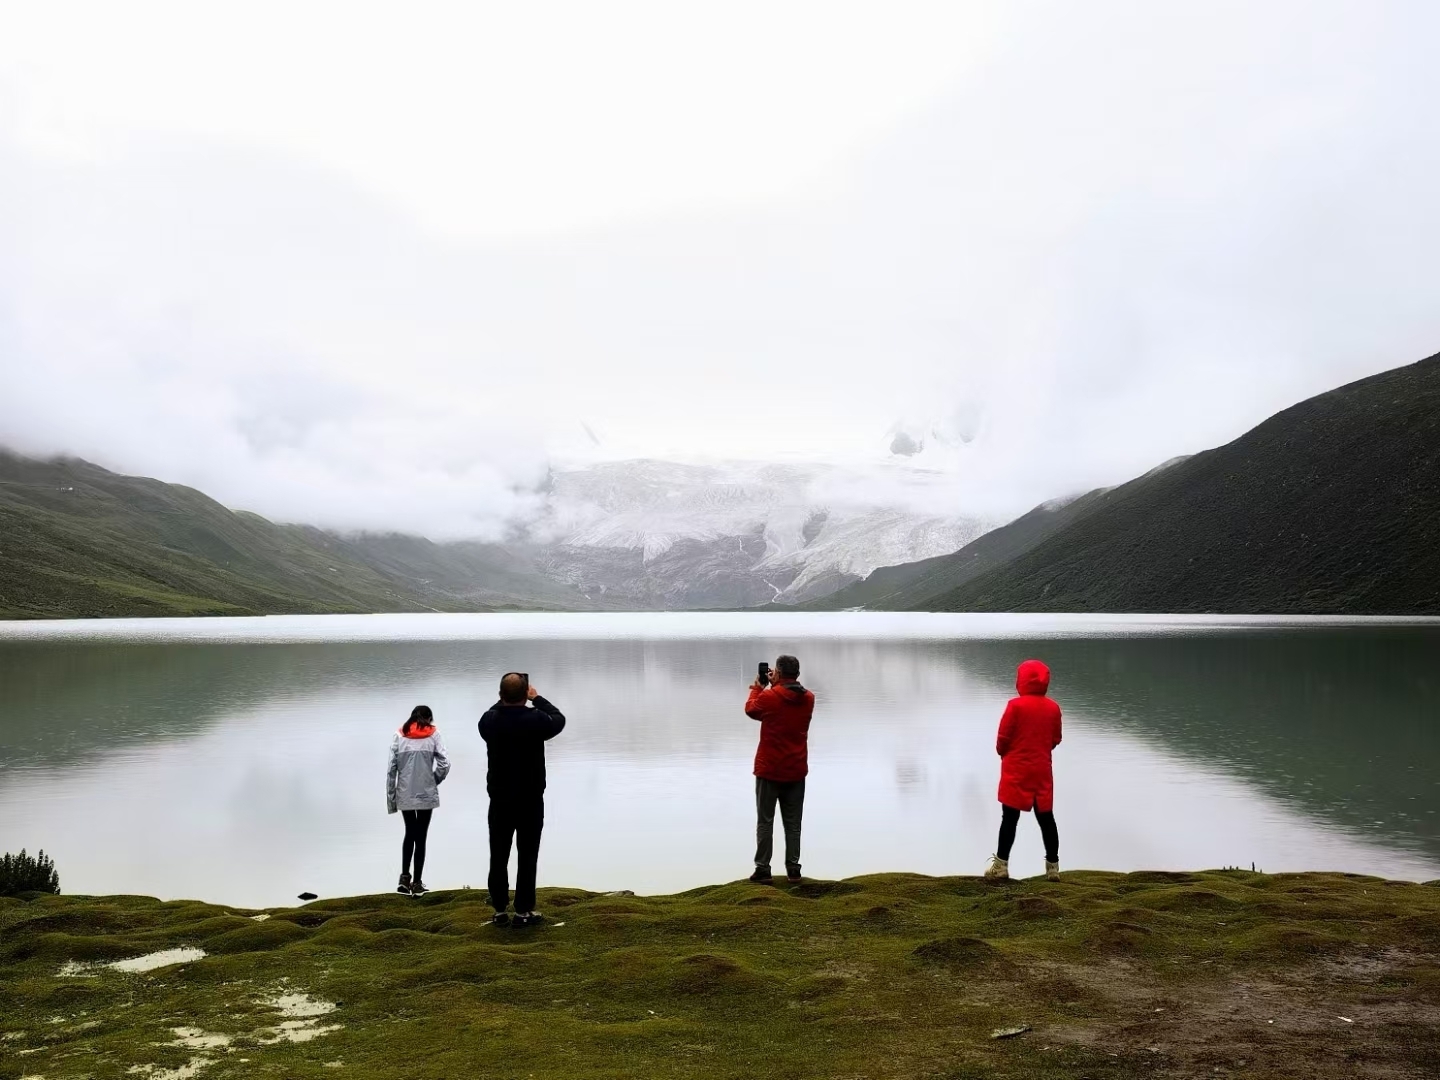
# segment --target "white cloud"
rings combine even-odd
[[[15,84],[20,132],[31,147],[64,156],[101,157],[132,137],[186,137],[248,147],[337,172],[400,206],[439,236],[550,233],[709,205],[735,205],[792,192],[834,159],[945,88],[986,48],[1001,6],[910,0],[869,3],[751,0],[705,5],[636,0],[505,3],[309,3],[267,0],[227,5],[142,1],[124,4],[57,2],[14,6],[0,41],[0,75]]]
[[[687,8],[628,9],[600,23],[586,13],[477,16],[509,44],[497,54],[474,24],[408,8],[403,23],[249,9],[225,25],[189,5],[155,21],[29,5],[23,35],[1,34],[0,177],[0,440],[34,451],[69,449],[117,467],[192,483],[226,501],[285,518],[456,535],[491,532],[534,509],[530,491],[557,454],[874,462],[898,427],[973,438],[932,438],[922,462],[953,474],[945,508],[989,516],[1138,473],[1169,457],[1227,440],[1289,402],[1440,348],[1440,286],[1428,268],[1440,234],[1433,179],[1440,171],[1440,77],[1426,52],[1440,17],[1428,4],[1107,4],[974,8],[781,8],[757,35],[759,9],[706,19]],[[855,491],[874,490],[868,463]]]

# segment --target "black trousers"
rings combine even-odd
[[[757,847],[754,861],[758,869],[769,870],[773,853],[774,818],[777,802],[780,810],[785,840],[785,862],[788,869],[798,869],[800,865],[800,850],[805,781],[781,782],[756,777],[757,829]]]
[[[405,834],[402,843],[402,873],[409,873],[413,854],[414,866],[414,878],[419,881],[422,877],[426,854],[426,842],[433,809],[401,810],[405,828]]]
[[[489,888],[491,905],[498,912],[506,910],[509,904],[508,864],[513,840],[517,848],[518,862],[514,906],[517,913],[534,911],[538,856],[544,817],[543,794],[528,797],[492,798],[488,815],[490,850]]]
[[[996,853],[998,858],[1008,861],[1015,838],[1018,822],[1022,811],[1002,804],[1002,821],[1000,827]],[[1058,831],[1053,813],[1049,811],[1041,811],[1037,808],[1034,813],[1040,828],[1045,849],[1046,860],[1050,862],[1058,862]]]

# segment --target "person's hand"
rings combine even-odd
[[[538,695],[536,688],[532,685],[529,685],[527,692],[527,700],[533,701]]]
[[[764,686],[757,677],[752,683],[750,688],[753,690],[764,690]]]

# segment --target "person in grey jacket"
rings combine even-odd
[[[432,811],[439,806],[438,787],[448,774],[450,766],[443,744],[433,723],[433,715],[429,707],[419,704],[392,740],[387,778],[387,808],[389,813],[401,812],[405,822],[405,835],[402,844],[402,867],[397,892],[418,896],[428,891],[422,880],[426,851],[426,842]],[[414,860],[414,879],[410,873],[412,855]]]

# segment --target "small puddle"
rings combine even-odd
[[[304,1043],[342,1029],[340,1024],[322,1025],[319,1018],[335,1011],[337,1006],[333,1003],[315,999],[304,993],[288,993],[262,999],[262,1003],[288,1018],[275,1027],[268,1029],[268,1037],[262,1036],[260,1041],[268,1045],[284,1042],[293,1043]]]
[[[68,978],[94,978],[103,968],[126,973],[141,973],[200,960],[207,955],[204,950],[192,947],[183,947],[160,951],[111,963],[68,961],[59,969],[58,976]]]
[[[171,1030],[176,1037],[172,1045],[190,1049],[203,1050],[225,1049],[229,1047],[232,1040],[229,1036],[223,1034],[207,1032],[200,1028],[188,1027],[178,1027]]]
[[[323,1016],[335,1011],[337,1006],[333,1003],[317,1000],[304,993],[291,993],[263,999],[263,1003],[279,1012],[282,1016],[293,1018],[306,1018]]]
[[[151,1080],[193,1080],[205,1069],[214,1063],[212,1059],[198,1055],[187,1063],[174,1069],[167,1069],[154,1065],[134,1065],[127,1070],[127,1074],[140,1074]]]
[[[157,952],[130,959],[115,962],[105,965],[114,970],[129,973],[145,972],[165,967],[197,961],[204,958],[207,954],[202,949],[190,947],[181,947]]]
[[[283,1042],[296,1043],[304,1043],[342,1029],[342,1024],[320,1025],[317,1019],[284,1021],[275,1028],[269,1029],[271,1033],[268,1037],[261,1037],[259,1041],[266,1045],[272,1045]]]

